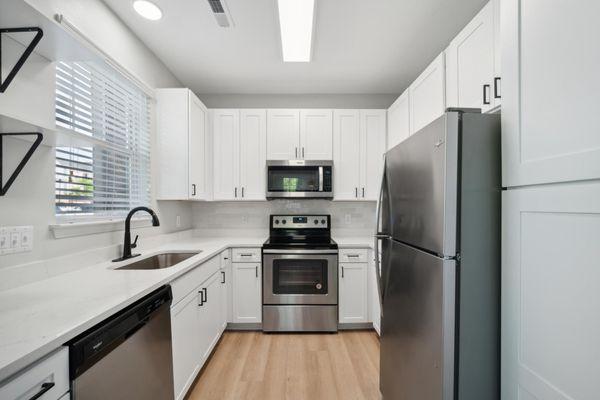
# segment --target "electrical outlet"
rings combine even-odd
[[[0,228],[0,255],[28,252],[33,250],[33,226],[19,226],[17,227],[8,227]]]
[[[10,233],[10,243],[9,247],[14,250],[20,249],[21,245],[21,233],[18,231],[14,231]]]
[[[9,248],[10,236],[10,234],[6,231],[3,229],[1,230],[0,231],[0,250],[5,250]]]
[[[176,218],[176,226],[177,228],[181,227],[181,219],[180,215],[177,215]]]
[[[346,224],[349,225],[351,224],[351,214],[345,214],[345,218],[344,219]]]
[[[25,251],[32,251],[33,249],[33,227],[23,227],[21,233],[21,248]]]

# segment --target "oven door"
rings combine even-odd
[[[263,303],[273,305],[315,305],[338,304],[338,282],[337,278],[338,262],[338,254],[330,251],[325,253],[321,251],[312,252],[297,250],[293,254],[289,251],[281,252],[265,250],[263,254]]]

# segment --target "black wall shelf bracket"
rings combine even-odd
[[[5,80],[2,80],[1,69],[0,70],[0,93],[4,93],[16,75],[22,67],[37,45],[40,41],[43,35],[42,29],[35,27],[29,27],[25,28],[4,28],[0,29],[0,67],[2,62],[2,49],[1,34],[35,32],[36,34],[14,66],[8,74]]]
[[[27,133],[0,133],[0,196],[4,196],[16,179],[32,156],[35,151],[41,143],[43,139],[43,134],[36,132],[29,132]],[[3,141],[4,136],[36,136],[35,140],[27,152],[5,184],[3,182],[3,158],[4,154]]]

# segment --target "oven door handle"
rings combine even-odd
[[[263,254],[275,254],[284,255],[310,254],[338,255],[338,250],[312,250],[308,249],[304,250],[302,249],[280,250],[263,249]]]

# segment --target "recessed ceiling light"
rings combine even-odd
[[[146,0],[137,0],[133,2],[133,7],[136,12],[143,17],[149,20],[155,21],[161,19],[163,15],[162,10],[158,6],[151,2]]]
[[[312,39],[314,15],[314,0],[278,0],[279,21],[280,25],[283,57],[284,62],[310,62],[311,56]]]

